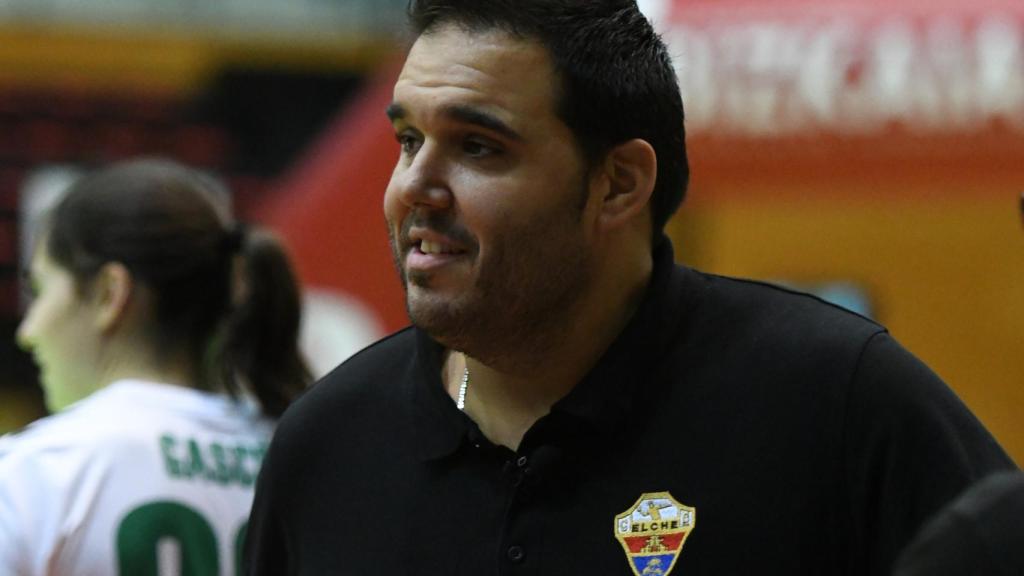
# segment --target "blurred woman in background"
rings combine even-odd
[[[39,367],[48,405],[54,414],[0,440],[0,575],[234,574],[257,475],[275,420],[311,380],[297,347],[300,312],[299,292],[287,256],[272,235],[233,224],[216,201],[217,185],[197,172],[169,161],[139,160],[115,165],[79,180],[53,210],[37,238],[30,269],[34,300],[18,330],[18,344],[31,351]]]

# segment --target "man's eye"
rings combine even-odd
[[[483,157],[492,156],[500,153],[500,150],[494,146],[480,141],[471,139],[463,142],[463,150],[469,155],[475,157]]]
[[[414,153],[419,147],[420,142],[419,139],[412,135],[408,134],[397,134],[396,138],[404,154],[405,153]]]

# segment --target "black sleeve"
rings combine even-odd
[[[996,474],[975,485],[926,525],[898,561],[893,576],[957,576],[971,574],[983,574],[987,576],[1011,576],[1024,574],[1024,475],[1015,472]]]
[[[258,477],[253,505],[246,532],[241,573],[251,576],[282,576],[289,573],[288,546],[285,522],[276,512],[278,501],[283,495],[279,487],[278,475],[284,473],[275,464],[275,454],[279,449],[276,434],[264,461]]]
[[[897,556],[927,519],[971,484],[994,471],[1013,468],[1013,463],[985,428],[952,391],[927,367],[903,348],[885,332],[878,332],[865,345],[849,391],[845,432],[845,452],[850,552],[847,574],[888,576]]]

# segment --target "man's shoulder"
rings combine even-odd
[[[319,380],[286,411],[282,424],[291,419],[304,419],[325,411],[337,415],[349,410],[364,410],[375,403],[393,399],[402,382],[408,379],[409,371],[414,364],[417,351],[415,330],[409,327],[385,337],[352,356]]]
[[[379,390],[380,386],[373,385],[375,380],[384,379],[391,381],[408,369],[416,354],[416,332],[412,327],[408,327],[381,339],[352,356],[319,380],[312,390],[321,393],[350,393],[365,389],[369,391]]]
[[[405,434],[409,426],[410,400],[417,362],[417,332],[408,327],[377,342],[351,357],[318,381],[286,410],[280,419],[271,441],[270,451],[266,461],[275,472],[275,482],[286,481],[280,474],[288,475],[297,470],[312,470],[333,458],[352,458],[352,450],[358,451],[372,444],[383,450],[395,444],[388,439]],[[358,443],[338,441],[359,436],[365,440]]]
[[[886,331],[884,327],[872,319],[811,294],[769,282],[714,274],[692,270],[702,287],[698,315],[707,321],[736,330],[771,333],[776,340],[790,338],[805,341],[809,339],[831,339],[865,341],[875,334]]]

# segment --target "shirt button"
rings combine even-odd
[[[507,552],[507,556],[511,562],[516,563],[522,562],[525,557],[525,551],[522,546],[514,545],[508,548]]]
[[[516,463],[517,467],[521,467],[519,468],[525,467],[528,462],[528,460],[526,456],[521,456],[517,459]]]

